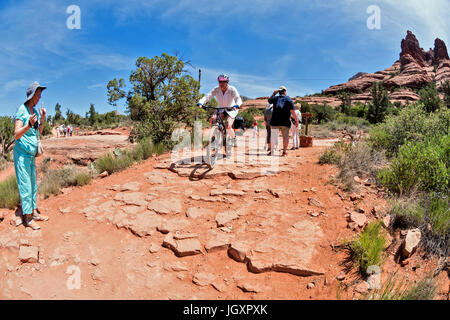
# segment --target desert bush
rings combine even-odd
[[[378,149],[385,149],[389,156],[395,155],[400,147],[407,142],[412,141],[423,141],[428,138],[439,137],[444,136],[449,134],[450,124],[450,109],[441,110],[428,115],[421,104],[415,104],[407,108],[403,108],[397,116],[388,117],[383,123],[377,125],[370,130],[370,143],[373,148]]]
[[[0,208],[15,209],[20,203],[20,197],[16,177],[12,175],[11,177],[1,182],[0,183]]]
[[[381,232],[381,221],[376,222],[372,222],[368,224],[363,232],[354,240],[348,244],[352,261],[358,266],[360,271],[363,275],[367,275],[367,270],[369,266],[381,266],[382,262],[382,254],[386,245],[386,240],[384,236]]]
[[[112,154],[108,154],[100,158],[95,161],[95,167],[97,171],[101,173],[102,172],[107,171],[109,175],[110,174],[120,171],[128,167],[132,164],[132,159],[126,154],[121,155],[115,158]]]
[[[129,150],[122,152],[117,152],[117,155],[113,154],[108,154],[96,160],[94,164],[96,171],[100,173],[106,171],[110,174],[121,171],[127,168],[133,164],[149,158],[150,157],[155,154],[158,155],[163,153],[167,150],[167,146],[161,142],[154,145],[149,138],[145,138],[137,143],[134,147]]]
[[[404,229],[413,228],[419,228],[422,234],[421,245],[426,251],[430,253],[447,255],[450,248],[450,213],[448,197],[440,197],[434,193],[430,194],[416,194],[391,200],[391,204],[389,213],[393,218],[393,226]]]
[[[76,174],[76,185],[78,186],[82,186],[90,184],[92,180],[92,176],[88,173],[84,172],[80,172]]]
[[[378,288],[369,293],[362,296],[361,298],[367,300],[431,300],[435,297],[437,290],[437,286],[434,280],[431,276],[427,275],[416,283],[408,285],[403,277],[399,279],[395,272],[390,274],[384,283]]]
[[[319,157],[319,164],[333,164],[337,165],[340,164],[342,158],[345,152],[347,152],[352,149],[352,145],[342,140],[340,140],[333,145],[333,147],[327,148]]]
[[[400,147],[397,157],[394,158],[389,168],[382,169],[378,175],[380,182],[384,185],[391,191],[400,195],[409,193],[415,190],[424,191],[435,191],[439,193],[448,193],[449,189],[450,171],[450,135],[418,143],[410,142]]]
[[[45,199],[52,195],[58,195],[61,191],[61,189],[71,186],[82,186],[90,183],[92,178],[88,173],[78,171],[72,167],[68,166],[62,169],[58,170],[48,170],[44,175],[38,187],[38,191]]]
[[[361,177],[365,176],[376,179],[379,168],[385,165],[386,161],[383,150],[374,150],[364,141],[360,141],[350,148],[346,149],[338,166],[340,170],[336,178],[343,184],[344,190],[349,191],[354,189],[354,177],[357,176]]]

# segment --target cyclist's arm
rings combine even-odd
[[[214,95],[215,97],[215,88],[213,89],[206,95],[199,100],[198,104],[204,105],[209,102],[212,98]]]
[[[234,106],[235,107],[236,105],[239,109],[242,104],[243,103],[241,98],[237,90],[238,89],[233,90],[235,91]]]

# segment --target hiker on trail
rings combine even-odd
[[[291,98],[287,95],[287,91],[286,87],[282,86],[279,89],[275,90],[271,96],[268,100],[269,104],[273,104],[273,110],[271,119],[270,123],[271,129],[279,129],[282,131],[283,139],[283,151],[282,155],[283,157],[287,155],[287,149],[289,142],[289,133],[291,125],[290,117],[293,117],[295,121],[295,125],[298,126],[298,120],[297,116],[295,112],[295,108]],[[278,139],[278,135],[275,136],[273,132],[271,132],[271,140],[279,140]],[[269,155],[273,155],[273,151],[272,149],[269,151]],[[272,141],[271,145],[274,145],[273,141]]]
[[[292,117],[291,116],[292,129],[293,145],[292,150],[294,150],[299,149],[300,145],[299,140],[299,133],[301,128],[301,124],[302,118],[299,108],[294,106],[295,110],[295,114],[297,115],[298,122],[298,125],[295,125],[295,119]]]
[[[46,109],[42,108],[38,110],[35,107],[40,99],[42,91],[47,87],[40,86],[38,82],[34,82],[26,91],[27,99],[19,108],[15,116],[15,128],[14,135],[15,139],[14,154],[14,163],[15,171],[21,202],[21,206],[23,217],[23,223],[26,227],[30,227],[35,230],[41,228],[33,221],[47,221],[49,217],[41,216],[37,206],[37,186],[35,158],[38,148],[38,135],[42,134],[43,130],[43,125],[46,119]]]
[[[253,125],[253,137],[257,136],[258,134],[258,124],[256,119],[255,118]]]
[[[271,149],[271,132],[270,121],[272,116],[273,110],[273,105],[269,103],[267,103],[266,108],[264,114],[264,118],[266,130],[266,143],[267,149],[265,150],[270,151]],[[278,139],[275,140],[274,150],[278,150]],[[275,133],[277,137],[278,135],[278,129],[274,129],[274,135]]]
[[[228,111],[220,110],[219,114],[222,119],[226,118],[225,119],[226,130],[231,139],[234,146],[236,145],[236,139],[235,134],[233,128],[233,124],[236,117],[239,109],[242,103],[241,98],[236,88],[228,84],[229,82],[229,78],[227,75],[221,74],[218,78],[219,85],[214,88],[205,96],[198,102],[197,106],[201,107],[208,102],[214,97],[216,98],[218,103],[218,107],[225,108],[229,108],[233,110]],[[211,124],[216,120],[215,115],[211,116]]]

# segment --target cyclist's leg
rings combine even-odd
[[[233,124],[235,119],[229,116],[226,116],[225,122],[226,126],[227,133],[230,137],[230,138],[234,139],[235,137],[235,133],[233,129]]]

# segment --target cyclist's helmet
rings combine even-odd
[[[229,82],[229,76],[224,74],[222,74],[218,76],[218,81],[221,82]]]

